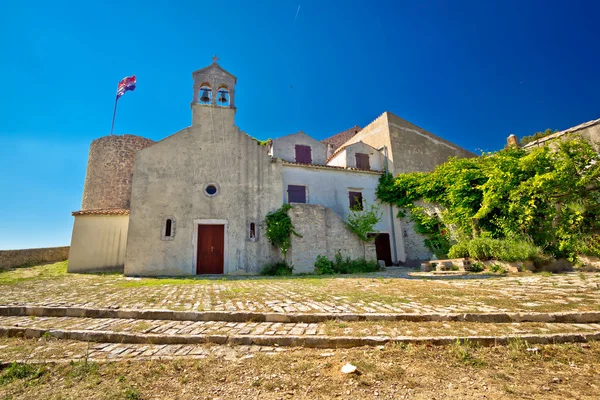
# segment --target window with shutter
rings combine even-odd
[[[311,148],[310,146],[302,145],[295,145],[295,150],[296,162],[300,163],[311,164],[312,162],[311,152]]]
[[[353,191],[349,191],[349,205],[350,209],[354,209],[363,210],[363,205],[362,194],[361,192]]]
[[[357,153],[355,154],[356,160],[356,168],[361,169],[369,170],[370,169],[369,156],[368,154],[361,153]]]
[[[288,185],[288,203],[306,203],[306,188],[305,186],[295,185]]]

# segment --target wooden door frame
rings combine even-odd
[[[223,266],[223,273],[224,275],[229,273],[228,244],[228,221],[223,219],[194,219],[193,222],[192,243],[193,247],[193,262],[191,274],[193,275],[197,275],[198,239],[198,225],[224,225],[224,243]]]

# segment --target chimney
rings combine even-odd
[[[507,138],[507,143],[508,147],[514,146],[518,148],[519,146],[520,148],[518,138],[516,135],[512,134]]]

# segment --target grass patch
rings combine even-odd
[[[44,368],[28,364],[13,362],[6,367],[2,372],[0,376],[0,385],[5,385],[15,380],[34,380],[42,376],[45,372]]]
[[[0,271],[0,285],[13,285],[28,281],[37,280],[59,279],[67,276],[67,261],[58,262],[58,263],[29,267],[21,267],[4,271]]]

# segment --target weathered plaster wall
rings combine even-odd
[[[68,272],[92,272],[122,269],[124,264],[129,216],[125,215],[75,215],[71,244],[71,250],[69,255]]]
[[[57,262],[66,260],[69,256],[69,246],[65,246],[63,247],[42,248],[11,250],[0,250],[0,270],[13,267],[32,264]]]
[[[380,174],[357,171],[351,171],[319,168],[307,166],[288,165],[283,164],[283,176],[282,199],[287,204],[287,185],[300,185],[307,186],[307,200],[308,204],[325,206],[345,221],[350,213],[349,204],[349,190],[362,192],[363,200],[367,203],[372,204],[376,202],[375,190],[378,184]],[[399,259],[394,259],[394,252],[390,212],[390,207],[381,204],[382,220],[375,226],[376,232],[389,233],[393,261],[404,261],[404,246],[400,232],[401,228],[397,219],[394,229],[396,240],[396,247]]]
[[[306,145],[311,147],[312,164],[316,164],[325,165],[327,160],[327,145],[309,136],[302,132],[297,133],[281,137],[273,140],[273,156],[280,159],[292,162],[296,162],[295,153],[295,145]]]
[[[281,162],[273,162],[266,152],[266,146],[260,146],[251,138],[234,125],[234,109],[193,104],[193,125],[138,153],[134,173],[129,231],[125,269],[126,275],[192,275],[196,273],[195,264],[194,219],[218,219],[227,221],[227,228],[225,273],[256,273],[267,263],[277,260],[280,254],[268,242],[261,227],[258,240],[254,242],[247,240],[247,222],[254,221],[260,225],[267,213],[280,207],[282,203],[281,195],[282,191]],[[162,224],[166,216],[176,217],[177,227],[175,237],[168,241],[161,240]],[[203,190],[208,183],[215,183],[219,188],[219,195],[208,197]]]
[[[102,137],[93,141],[90,146],[82,204],[82,210],[116,208],[129,209],[133,168],[136,151],[153,145],[155,141],[134,135],[112,135]]]
[[[474,154],[446,140],[432,134],[419,127],[388,112],[388,122],[392,146],[391,153],[394,159],[394,173],[424,172],[431,171],[438,165],[446,162],[448,158],[452,156],[463,157],[474,157]]]
[[[391,154],[391,142],[389,133],[388,118],[389,113],[385,112],[369,124],[349,140],[345,145],[350,145],[354,143],[362,142],[376,149],[379,149],[386,146],[388,150],[388,167],[389,171],[393,171],[394,161],[393,154]],[[385,160],[382,154],[382,164]]]
[[[375,246],[371,245],[366,245],[352,232],[346,226],[343,220],[331,209],[321,205],[297,204],[288,212],[297,233],[303,237],[292,236],[291,247],[288,253],[288,260],[294,267],[294,273],[307,273],[314,272],[314,264],[318,255],[324,255],[333,260],[338,250],[344,257],[357,258],[365,258],[369,260],[376,260]]]
[[[347,146],[344,151],[346,154],[346,166],[352,168],[356,168],[356,153],[368,154],[369,156],[370,170],[383,171],[383,155],[376,149],[362,142],[361,142]]]
[[[418,266],[422,260],[429,260],[433,257],[433,253],[424,245],[425,236],[420,234],[415,231],[415,223],[408,217],[399,219],[401,220],[402,231],[401,231],[404,241],[405,260],[403,260],[406,266]]]

